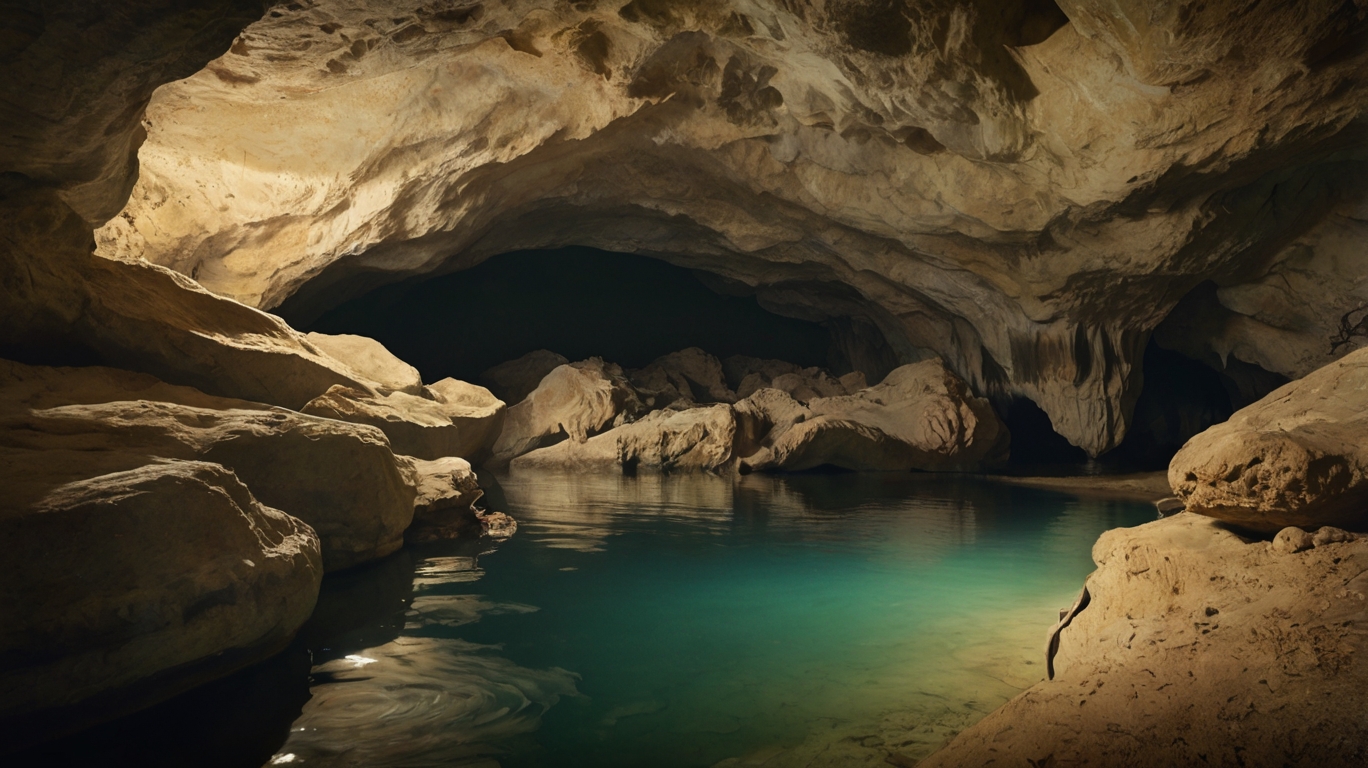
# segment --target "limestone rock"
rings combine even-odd
[[[731,469],[737,430],[737,419],[730,406],[723,403],[680,410],[668,409],[654,411],[632,423],[617,427],[584,441],[567,440],[526,454],[514,459],[511,464],[512,470],[548,469],[585,472],[622,471],[630,473],[642,470],[665,472],[718,471]]]
[[[1277,533],[1270,546],[1275,550],[1287,554],[1292,554],[1310,549],[1315,545],[1312,535],[1300,528],[1290,526]]]
[[[417,478],[417,496],[415,503],[413,524],[405,534],[406,541],[423,542],[480,534],[481,524],[474,505],[484,495],[469,462],[456,456],[431,461],[411,460],[411,467]]]
[[[715,357],[698,348],[688,348],[658,358],[643,369],[627,373],[631,381],[644,397],[654,398],[653,406],[659,408],[674,402],[687,403],[730,403],[736,401],[736,394],[728,388],[721,364]]]
[[[493,449],[495,465],[503,465],[523,454],[565,439],[580,443],[614,425],[634,417],[643,409],[634,389],[624,376],[620,367],[596,357],[585,361],[559,366],[543,378],[537,388],[521,402],[509,409],[502,431]]]
[[[918,765],[922,768],[1000,764],[1004,755],[1059,764],[1098,767],[1189,765],[1358,765],[1368,756],[1368,727],[1360,716],[1368,701],[1368,629],[1362,626],[1368,590],[1368,540],[1331,544],[1291,556],[1262,542],[1247,542],[1206,516],[1183,513],[1135,528],[1104,533],[1092,550],[1098,568],[1085,582],[1092,600],[1061,633],[1055,680],[1038,683],[964,732]],[[1053,617],[1042,617],[1042,633]]]
[[[812,399],[806,407],[807,413],[786,430],[768,438],[769,445],[744,461],[745,470],[801,470],[827,464],[858,470],[971,470],[1006,458],[1008,433],[986,400],[974,397],[965,384],[936,359],[894,369],[882,383],[848,396]]]
[[[517,523],[512,517],[502,512],[492,511],[490,512],[477,512],[476,515],[480,525],[480,530],[482,534],[495,539],[507,539],[517,532]]]
[[[1235,413],[1230,420],[1193,437],[1170,462],[1169,483],[1189,509],[1254,530],[1272,533],[1290,525],[1306,528],[1333,525],[1353,530],[1368,530],[1368,445],[1362,437],[1368,433],[1368,350],[1359,350],[1271,393],[1263,399]]]
[[[386,434],[396,453],[432,460],[450,456],[459,456],[477,462],[485,460],[502,425],[504,414],[503,404],[484,388],[451,379],[445,379],[425,389],[422,397],[395,391],[387,395],[336,385],[301,408],[303,413],[374,426]]]
[[[1305,342],[1364,294],[1359,210],[1368,51],[1345,42],[1363,33],[1359,9],[1337,1],[1148,7],[1114,0],[1051,3],[938,3],[908,13],[902,2],[592,3],[511,0],[444,15],[424,0],[322,0],[274,9],[202,72],[157,91],[148,108],[149,135],[130,204],[99,233],[101,254],[147,257],[253,306],[321,311],[376,281],[468,268],[499,253],[574,243],[655,257],[746,285],[760,302],[815,321],[858,322],[883,334],[901,364],[936,355],[978,391],[1032,398],[1068,439],[1096,456],[1119,443],[1129,424],[1146,336],[1193,285],[1218,279],[1224,305],[1252,331],[1208,327],[1198,341],[1279,367],[1305,365]],[[412,97],[434,88],[447,95],[438,103]]]
[[[157,674],[160,682],[140,694],[145,703],[266,657],[284,646],[313,609],[323,571],[317,537],[307,524],[258,502],[232,472],[217,464],[197,461],[164,461],[49,486],[30,504],[16,504],[15,489],[32,487],[32,475],[51,476],[51,463],[80,457],[3,448],[0,475],[7,491],[0,503],[0,536],[9,551],[0,561],[0,578],[7,587],[0,594],[0,652],[8,661],[0,671],[0,718],[38,717],[42,712],[75,706]],[[127,701],[112,700],[98,707],[108,712],[128,705]]]
[[[372,384],[380,394],[385,395],[396,392],[419,396],[423,393],[423,382],[417,369],[390,353],[380,342],[366,337],[354,335],[332,335],[317,333],[308,333],[305,339],[328,355],[348,366],[359,378]]]
[[[518,404],[539,385],[542,379],[554,369],[570,362],[566,357],[547,350],[536,350],[513,360],[507,361],[485,371],[480,377],[480,382],[498,397],[511,406]]]
[[[214,398],[187,388],[165,385],[148,376],[94,367],[67,369],[32,367],[0,360],[0,447],[50,457],[21,482],[8,485],[8,494],[15,505],[35,503],[46,490],[63,482],[133,469],[165,459],[207,461],[227,467],[262,502],[303,520],[318,533],[325,567],[331,571],[388,554],[398,548],[412,518],[414,491],[383,434],[371,427],[319,418],[268,406]]]

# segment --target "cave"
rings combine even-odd
[[[0,756],[7,764],[570,768],[843,765],[1359,765],[1367,762],[1368,380],[1368,15],[1355,3],[1187,3],[793,0],[296,0],[21,0],[0,10],[0,618]]]

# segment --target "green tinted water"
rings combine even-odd
[[[517,535],[503,543],[433,545],[334,583],[319,604],[324,624],[347,627],[317,641],[311,698],[273,762],[280,764],[398,766],[461,765],[545,766],[882,765],[891,754],[914,760],[1042,677],[1045,633],[1091,569],[1090,547],[1101,531],[1154,518],[1149,505],[1088,500],[967,479],[868,475],[721,478],[522,475],[505,479],[506,510],[521,523]]]

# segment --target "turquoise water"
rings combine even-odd
[[[852,474],[745,478],[519,475],[503,479],[502,508],[520,521],[518,534],[504,542],[434,544],[331,581],[321,601],[313,637],[312,693],[274,764],[397,766],[543,766],[884,765],[891,754],[914,760],[1042,677],[1045,633],[1091,569],[1090,547],[1101,531],[1154,518],[1150,505],[1090,500],[968,479]]]

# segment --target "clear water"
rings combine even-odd
[[[1150,505],[1090,500],[962,478],[852,474],[745,478],[522,475],[504,478],[501,505],[521,523],[509,541],[430,545],[329,583],[308,641],[313,647],[312,695],[273,760],[277,764],[396,766],[574,766],[885,765],[890,756],[914,760],[1042,677],[1045,634],[1091,569],[1090,547],[1101,531],[1154,518]]]

